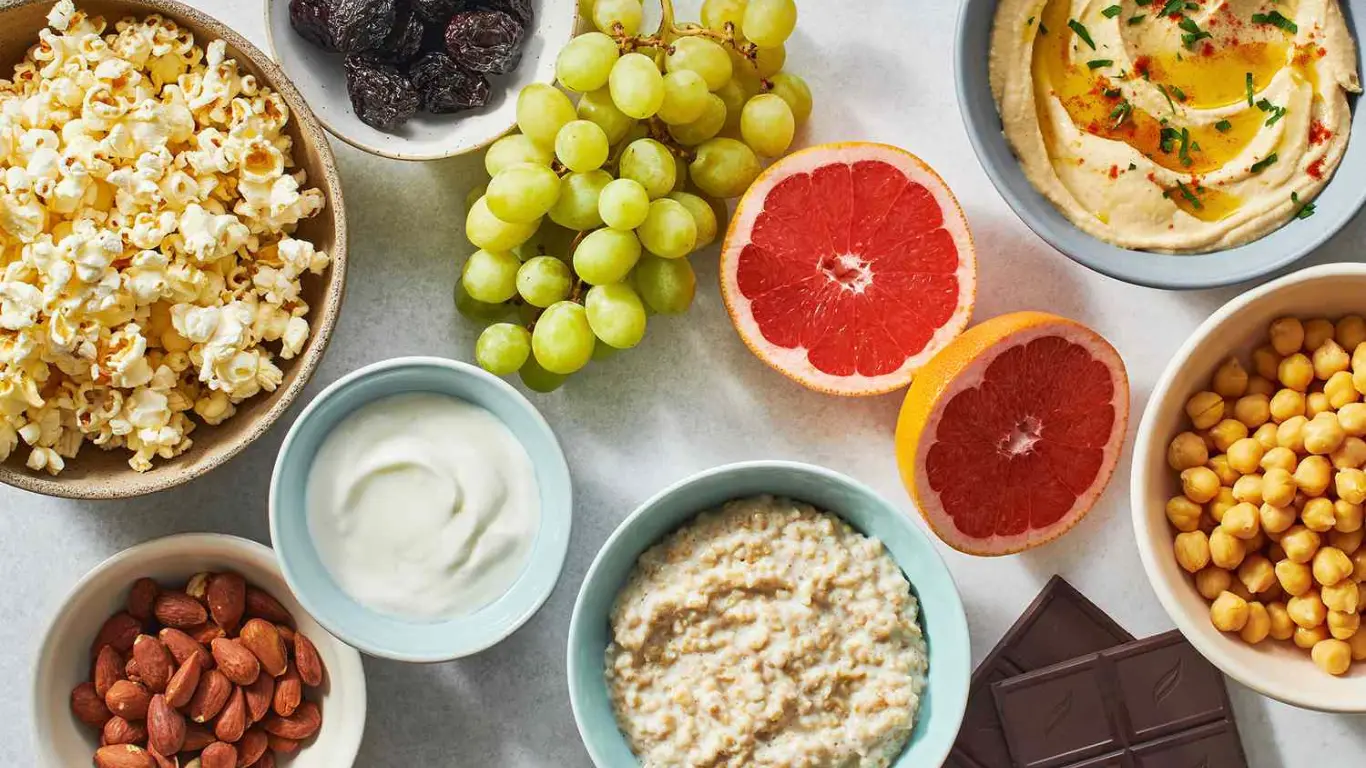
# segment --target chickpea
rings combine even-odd
[[[1291,596],[1299,596],[1308,591],[1313,585],[1311,569],[1308,565],[1287,560],[1278,561],[1274,567],[1274,572],[1283,590]]]
[[[1271,417],[1269,396],[1264,394],[1249,394],[1237,399],[1233,411],[1235,419],[1244,424],[1250,429],[1256,429],[1267,423]],[[1350,376],[1348,383],[1350,387]]]
[[[1265,452],[1261,444],[1252,438],[1244,438],[1237,441],[1230,446],[1227,453],[1227,458],[1229,465],[1233,470],[1245,475],[1253,474],[1257,472]]]
[[[1195,583],[1197,591],[1206,599],[1212,601],[1231,586],[1233,578],[1229,571],[1215,567],[1206,567],[1195,574]]]
[[[1312,628],[1322,625],[1326,619],[1327,609],[1321,599],[1317,590],[1311,589],[1303,594],[1290,598],[1287,604],[1287,610],[1292,620],[1299,626],[1305,628]]]
[[[1233,487],[1234,498],[1241,502],[1249,503],[1255,507],[1259,506],[1263,503],[1262,490],[1262,476],[1258,474],[1249,474],[1238,478]]]
[[[1246,557],[1237,570],[1237,577],[1249,591],[1255,594],[1265,592],[1278,582],[1272,563],[1263,555],[1254,553]]]
[[[1324,385],[1324,394],[1328,398],[1329,406],[1335,410],[1339,410],[1347,405],[1358,402],[1362,395],[1356,390],[1352,380],[1352,374],[1346,371],[1339,371],[1331,376]]]
[[[1366,537],[1366,531],[1359,528],[1353,531],[1347,532],[1336,530],[1329,533],[1328,540],[1329,545],[1342,551],[1349,556],[1355,553],[1360,548],[1363,541]]]
[[[1360,469],[1341,469],[1335,477],[1335,491],[1340,500],[1359,505],[1366,501],[1366,472]]]
[[[1348,315],[1339,319],[1335,325],[1334,339],[1343,349],[1351,351],[1356,349],[1361,343],[1366,342],[1366,319],[1359,315]]]
[[[1326,622],[1332,637],[1341,640],[1346,640],[1356,634],[1360,624],[1360,615],[1355,612],[1347,613],[1330,610]]]
[[[1210,556],[1209,541],[1205,534],[1198,531],[1180,533],[1175,537],[1174,548],[1175,556],[1179,564],[1189,573],[1196,573],[1209,564]]]
[[[1366,436],[1366,403],[1350,403],[1340,408],[1338,413],[1339,423],[1347,434],[1354,437]]]
[[[1220,523],[1226,511],[1239,503],[1233,496],[1231,488],[1221,487],[1215,499],[1209,503],[1209,516],[1216,523]]]
[[[1313,351],[1312,361],[1316,378],[1326,381],[1337,373],[1349,371],[1351,361],[1347,352],[1333,339],[1329,338]]]
[[[1320,596],[1324,603],[1330,610],[1347,613],[1357,613],[1361,607],[1360,600],[1360,589],[1357,583],[1349,579],[1344,579],[1336,584],[1322,587],[1320,591]]]
[[[1366,350],[1359,345],[1355,348],[1350,350],[1352,354],[1351,366],[1354,371],[1366,368]]]
[[[1253,601],[1254,595],[1241,582],[1235,579],[1229,586],[1228,591],[1246,601]]]
[[[1220,527],[1236,537],[1245,541],[1249,540],[1256,536],[1260,529],[1259,508],[1250,503],[1242,502],[1228,510],[1220,522]]]
[[[1320,548],[1315,554],[1312,567],[1314,578],[1320,585],[1327,586],[1335,585],[1352,574],[1353,570],[1353,565],[1349,557],[1340,550],[1330,546]]]
[[[1361,393],[1366,394],[1366,366],[1355,367],[1352,376],[1353,386]]]
[[[1209,429],[1219,422],[1223,417],[1224,409],[1224,402],[1221,396],[1214,392],[1206,391],[1195,395],[1186,403],[1186,412],[1196,429]]]
[[[1285,532],[1279,543],[1284,550],[1288,560],[1301,564],[1307,564],[1312,560],[1320,545],[1320,537],[1317,533],[1301,525],[1296,525]],[[1210,542],[1213,555],[1213,537]],[[1288,592],[1294,592],[1287,587]]]
[[[1366,440],[1356,437],[1347,437],[1337,449],[1330,454],[1330,460],[1335,469],[1359,468],[1366,464]]]
[[[1304,446],[1309,453],[1319,455],[1326,455],[1331,453],[1341,445],[1345,439],[1346,435],[1335,414],[1330,412],[1325,412],[1317,415],[1304,426],[1303,431]]]
[[[1241,476],[1240,474],[1229,465],[1228,459],[1226,454],[1220,454],[1213,457],[1208,461],[1206,466],[1214,472],[1221,486],[1231,488]]]
[[[1243,627],[1240,631],[1240,637],[1244,642],[1255,645],[1266,639],[1270,632],[1271,621],[1266,608],[1259,602],[1249,602],[1248,607],[1248,617]]]
[[[1273,505],[1269,502],[1264,502],[1259,509],[1259,519],[1262,530],[1269,534],[1279,534],[1288,530],[1296,521],[1298,516],[1294,508]]]
[[[1292,450],[1278,446],[1265,450],[1259,466],[1264,472],[1266,480],[1274,469],[1285,472],[1287,476],[1294,471],[1299,461],[1298,457]]]
[[[1213,376],[1212,389],[1217,393],[1226,398],[1238,398],[1244,395],[1247,388],[1249,376],[1237,358],[1231,356],[1222,363]]]
[[[1289,507],[1293,502],[1297,489],[1293,477],[1290,472],[1282,468],[1274,468],[1266,471],[1262,481],[1262,495],[1264,503],[1270,504],[1277,507]]]
[[[1169,521],[1178,531],[1185,532],[1196,531],[1199,527],[1200,517],[1203,512],[1203,508],[1183,496],[1177,496],[1168,500],[1165,510]]]
[[[1306,352],[1313,353],[1334,337],[1335,329],[1332,323],[1325,319],[1320,318],[1304,322],[1305,335],[1303,347]]]
[[[1244,559],[1246,552],[1245,543],[1224,529],[1222,525],[1209,534],[1208,543],[1210,560],[1214,565],[1227,570],[1232,570],[1238,567]]]
[[[1295,630],[1295,626],[1289,615],[1283,602],[1271,602],[1266,607],[1270,622],[1270,636],[1277,640],[1287,640],[1291,638]]]
[[[1183,432],[1173,439],[1168,448],[1167,455],[1167,460],[1170,467],[1177,472],[1193,467],[1203,466],[1209,459],[1208,449],[1200,436],[1192,432]]]
[[[1206,467],[1194,467],[1182,471],[1180,475],[1184,494],[1195,503],[1203,504],[1210,501],[1217,495],[1220,484],[1218,475],[1213,470]]]
[[[1339,499],[1334,505],[1335,523],[1335,530],[1344,533],[1352,533],[1362,531],[1363,527],[1363,505],[1349,503]]]
[[[1269,345],[1257,347],[1252,353],[1252,365],[1257,378],[1273,381],[1277,378],[1279,363],[1283,356],[1276,352],[1274,348]]]
[[[1269,540],[1265,533],[1259,529],[1251,538],[1245,540],[1245,552],[1260,552],[1264,550]]]
[[[1351,646],[1345,641],[1338,639],[1325,639],[1315,644],[1311,651],[1311,658],[1318,667],[1330,675],[1339,676],[1345,674],[1351,666]]]
[[[1352,660],[1355,661],[1366,659],[1366,633],[1358,632],[1347,640],[1351,651]]]
[[[1236,632],[1242,630],[1247,622],[1249,614],[1248,601],[1226,590],[1218,596],[1211,606],[1210,612],[1212,623],[1222,632]]]
[[[1266,602],[1282,600],[1287,597],[1284,591],[1280,586],[1278,581],[1275,581],[1270,587],[1262,592],[1257,593],[1258,598],[1265,603]]]
[[[1263,447],[1263,451],[1268,451],[1279,446],[1277,439],[1278,425],[1270,422],[1267,422],[1256,429],[1251,438],[1255,440]]]
[[[1283,357],[1290,355],[1300,350],[1305,340],[1305,330],[1303,325],[1297,318],[1285,317],[1273,321],[1269,328],[1268,335],[1272,347],[1277,354]]]
[[[1302,393],[1307,392],[1314,378],[1313,364],[1304,353],[1295,353],[1282,360],[1278,370],[1278,378],[1285,387]]]
[[[1279,424],[1294,418],[1304,416],[1306,409],[1306,399],[1304,394],[1290,389],[1281,389],[1272,396],[1269,402],[1269,409],[1272,420]]]
[[[1311,629],[1300,627],[1295,628],[1292,638],[1295,645],[1305,650],[1311,650],[1318,643],[1330,639],[1330,635],[1326,626],[1322,625]]]
[[[1195,432],[1202,440],[1205,444],[1207,453],[1211,453],[1217,450],[1214,439],[1209,430],[1200,430]]]
[[[1336,524],[1335,510],[1333,502],[1326,498],[1319,497],[1310,500],[1301,511],[1301,519],[1305,527],[1317,533],[1324,533],[1334,528]]]
[[[1286,448],[1297,454],[1304,452],[1303,435],[1303,430],[1309,421],[1303,416],[1297,415],[1285,420],[1279,424],[1277,435],[1278,446]]]
[[[1233,419],[1224,419],[1210,429],[1210,434],[1214,441],[1217,450],[1226,452],[1230,446],[1239,440],[1246,438],[1249,434],[1249,428],[1241,422]]]
[[[1305,414],[1311,421],[1321,413],[1331,413],[1332,409],[1327,395],[1321,391],[1316,392],[1310,392],[1306,397],[1306,409]]]
[[[1361,549],[1350,556],[1354,567],[1352,578],[1359,582],[1366,582],[1366,549]]]
[[[1302,460],[1293,475],[1298,488],[1309,496],[1321,496],[1328,488],[1331,478],[1331,463],[1324,456],[1308,456]],[[1208,478],[1203,478],[1198,481],[1204,483],[1208,483]],[[1187,470],[1187,472],[1193,472],[1198,470]]]

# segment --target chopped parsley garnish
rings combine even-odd
[[[1093,50],[1096,50],[1096,46],[1086,27],[1074,19],[1068,21],[1069,28],[1071,28],[1076,35]]]
[[[1140,7],[1145,7],[1151,5],[1152,0],[1135,0],[1135,4]]]
[[[1267,99],[1264,98],[1257,101],[1256,105],[1260,110],[1271,114],[1265,124],[1268,127],[1272,126],[1288,113],[1288,109],[1273,104]]]
[[[1181,195],[1194,209],[1199,210],[1203,208],[1203,204],[1191,189],[1183,182],[1178,179],[1177,186]]]
[[[1122,95],[1122,91],[1117,88],[1109,88],[1102,92],[1106,98],[1118,98]]]
[[[1125,100],[1119,103],[1110,113],[1110,118],[1113,120],[1112,129],[1116,129],[1126,121],[1131,116],[1133,109],[1132,105],[1129,101]]]
[[[1118,5],[1112,5],[1102,10],[1102,15],[1107,18],[1113,18],[1122,13],[1122,6]]]
[[[1168,91],[1165,85],[1159,83],[1158,88],[1159,90],[1166,100],[1171,111],[1174,113],[1176,112],[1175,106],[1171,96]]]
[[[1248,106],[1253,106],[1255,98],[1254,81],[1253,76],[1251,72],[1245,73],[1246,96]]]
[[[1190,155],[1192,146],[1190,140],[1189,129],[1182,127],[1180,135],[1180,148],[1178,154],[1180,160],[1184,166],[1188,167],[1193,164],[1193,160]]]
[[[1127,20],[1129,25],[1136,25],[1142,22],[1146,18],[1146,14],[1140,14],[1131,17]]]
[[[1170,87],[1172,92],[1178,101],[1184,102],[1187,100],[1187,96],[1183,90],[1177,86],[1174,85]]]
[[[1250,171],[1255,174],[1259,174],[1278,161],[1278,154],[1274,152],[1263,159],[1255,163],[1251,166]]]
[[[1185,6],[1184,0],[1167,0],[1159,15],[1168,16],[1180,14],[1184,10]]]
[[[1188,50],[1193,49],[1194,45],[1201,40],[1212,38],[1212,34],[1207,31],[1201,29],[1195,21],[1189,18],[1183,18],[1177,25],[1186,33],[1182,35],[1182,43]]]
[[[1035,16],[1031,16],[1027,19],[1026,24],[1026,26],[1032,26],[1036,18]]]
[[[1251,18],[1254,23],[1271,25],[1293,34],[1298,32],[1298,26],[1294,21],[1284,16],[1278,11],[1273,10],[1269,13],[1254,13]]]
[[[1231,121],[1225,120],[1220,120],[1214,126],[1217,131],[1221,132],[1228,132],[1232,127]]]
[[[1296,213],[1294,218],[1302,220],[1310,217],[1314,215],[1316,208],[1315,204],[1311,202],[1303,205]],[[1291,198],[1293,204],[1299,204],[1299,197],[1296,192],[1292,192]]]
[[[1176,142],[1181,138],[1181,133],[1170,127],[1164,127],[1160,129],[1159,140],[1159,147],[1162,152],[1169,154],[1175,149]]]
[[[1136,164],[1131,162],[1128,167],[1128,171],[1133,171],[1137,169],[1137,168]]]
[[[1047,35],[1049,31],[1048,27],[1041,20],[1038,25],[1040,34]]]
[[[1087,62],[1088,68],[1092,70],[1112,66],[1115,62],[1110,59],[1095,59]]]

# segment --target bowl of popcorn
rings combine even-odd
[[[1156,387],[1137,434],[1131,493],[1136,537],[1146,571],[1163,606],[1192,644],[1228,675],[1259,692],[1294,705],[1326,711],[1366,712],[1366,630],[1360,618],[1366,607],[1366,529],[1366,298],[1366,264],[1337,264],[1306,269],[1243,294],[1212,315],[1178,351]]]
[[[0,318],[0,482],[43,494],[80,498],[128,498],[181,484],[222,464],[266,431],[298,395],[321,359],[343,297],[346,227],[335,161],[319,124],[283,73],[247,40],[207,15],[170,0],[72,1],[16,0],[0,10]]]

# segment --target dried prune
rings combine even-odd
[[[423,40],[424,26],[417,16],[409,12],[407,19],[401,28],[396,28],[380,47],[367,55],[386,62],[402,65],[410,62],[417,57]]]
[[[501,11],[510,15],[525,27],[530,29],[533,19],[533,10],[530,0],[471,0],[472,5],[489,10]]]
[[[347,58],[345,64],[347,86],[353,109],[358,117],[367,124],[378,129],[388,131],[395,129],[411,118],[420,105],[420,97],[416,88],[396,67],[367,57],[353,55]]]
[[[428,53],[411,66],[409,74],[413,84],[420,94],[422,109],[435,114],[443,114],[485,106],[490,94],[490,85],[484,74],[461,69],[451,57],[443,53]]]
[[[330,0],[332,6],[327,25],[330,36],[337,49],[344,53],[354,53],[376,49],[381,46],[393,31],[396,25],[399,0]]]
[[[291,0],[289,10],[291,26],[303,38],[328,51],[335,51],[339,50],[333,37],[331,21],[336,0]]]
[[[445,25],[453,15],[459,11],[464,10],[467,4],[466,0],[413,0],[415,11],[424,21],[429,23]]]
[[[503,74],[515,69],[522,56],[522,47],[525,37],[525,27],[511,15],[501,11],[485,10],[459,12],[451,18],[446,30],[446,41],[449,54],[461,67],[479,72],[495,74]]]

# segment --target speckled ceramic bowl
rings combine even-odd
[[[567,648],[569,695],[579,732],[591,757],[599,768],[623,768],[639,765],[616,724],[603,673],[612,605],[641,553],[699,513],[734,499],[768,494],[798,499],[839,516],[856,529],[881,541],[905,574],[920,602],[921,622],[928,643],[929,675],[911,738],[893,768],[926,768],[944,763],[964,717],[969,684],[971,655],[965,613],[952,577],[926,533],[911,517],[859,482],[829,469],[791,462],[769,461],[728,465],[705,471],[663,490],[638,508],[612,533],[589,568],[573,610]]]
[[[272,55],[294,79],[326,128],[341,140],[365,152],[394,159],[412,161],[435,160],[479,151],[515,128],[517,95],[524,86],[537,82],[552,83],[555,79],[555,63],[561,49],[573,36],[577,24],[578,0],[532,0],[534,19],[526,38],[522,60],[513,72],[489,78],[493,83],[489,102],[484,108],[439,116],[422,112],[394,132],[384,132],[364,123],[354,113],[347,90],[342,54],[327,52],[300,37],[291,26],[289,15],[290,0],[264,0],[267,43]]]
[[[23,466],[28,452],[21,446],[0,468],[0,482],[45,495],[86,499],[107,499],[140,496],[188,482],[225,463],[266,432],[300,394],[322,358],[342,303],[347,263],[347,230],[341,184],[326,135],[303,99],[279,67],[242,36],[205,13],[171,0],[80,0],[79,9],[111,19],[160,13],[192,31],[201,43],[221,38],[242,68],[282,95],[292,113],[287,131],[293,140],[295,163],[307,172],[310,185],[323,189],[328,204],[320,214],[302,223],[296,234],[332,256],[332,264],[321,277],[305,276],[302,297],[312,307],[308,317],[312,334],[302,353],[291,361],[279,361],[285,377],[274,393],[263,393],[240,404],[235,416],[215,428],[201,425],[193,434],[194,447],[174,460],[156,459],[154,469],[140,474],[128,467],[129,452],[119,449],[106,452],[87,444],[58,477],[34,473]],[[44,26],[53,0],[0,0],[0,77],[21,59]]]

